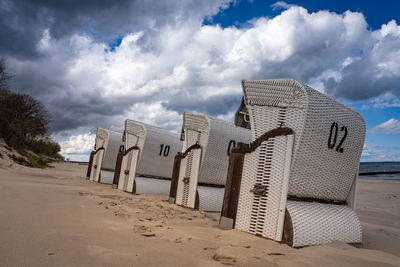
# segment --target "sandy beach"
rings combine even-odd
[[[151,195],[134,195],[112,189],[110,185],[104,185],[85,180],[86,167],[67,163],[53,164],[56,168],[38,169],[23,167],[0,167],[0,266],[221,266],[225,265],[254,266],[400,266],[400,181],[378,180],[360,180],[357,191],[357,213],[363,225],[363,244],[356,247],[339,242],[334,242],[326,245],[296,249],[236,230],[223,231],[218,228],[219,214],[196,211],[168,204],[167,196]]]

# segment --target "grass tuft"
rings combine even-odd
[[[42,158],[27,154],[25,155],[24,155],[29,161],[32,166],[32,167],[37,168],[43,168],[52,167],[45,161]]]
[[[9,154],[8,156],[16,163],[24,166],[33,167],[32,163],[28,162],[25,158],[13,155],[14,154]]]

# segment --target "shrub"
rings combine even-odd
[[[59,144],[52,141],[48,136],[49,124],[50,120],[44,107],[39,101],[29,95],[11,92],[8,87],[8,82],[11,76],[6,73],[5,68],[4,60],[0,58],[0,136],[3,137],[6,143],[20,152],[29,149],[36,153],[45,155],[62,160],[64,159],[59,153],[61,149]],[[45,163],[43,164],[37,160],[33,160],[33,165],[48,165]],[[22,161],[19,159],[14,159],[14,161]]]
[[[38,154],[42,154],[45,155],[62,160],[64,160],[64,158],[58,153],[61,151],[61,147],[58,143],[54,142],[48,138],[43,138],[45,139],[31,140],[31,141],[27,143],[27,148]]]

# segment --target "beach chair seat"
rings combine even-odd
[[[87,179],[97,182],[109,184],[112,184],[114,176],[114,171],[116,163],[117,155],[120,150],[124,150],[124,145],[122,141],[122,133],[117,132],[110,130],[101,128],[97,128],[96,133],[95,145],[95,149],[91,152],[89,160],[87,175]]]
[[[186,151],[177,155],[175,158],[173,180],[171,184],[170,197],[170,203],[174,203],[191,208],[209,211],[221,211],[230,149],[240,142],[249,142],[251,138],[251,134],[248,129],[237,127],[231,123],[204,115],[185,112],[183,115],[183,122],[181,138],[185,143]]]
[[[172,174],[174,156],[182,150],[182,143],[179,139],[179,134],[174,133],[158,127],[130,120],[125,120],[124,140],[127,150],[119,153],[117,159],[116,170],[114,178],[114,185],[119,189],[128,192],[138,194],[151,193],[168,195],[170,186],[170,181]]]
[[[243,81],[244,99],[235,117],[235,123],[251,128],[253,141],[250,145],[232,150],[220,226],[225,229],[233,227],[244,231],[289,244],[294,247],[323,244],[335,240],[351,243],[361,243],[361,228],[360,223],[354,211],[355,201],[355,191],[358,173],[359,162],[364,142],[365,132],[365,124],[360,114],[317,91],[296,81],[289,79],[277,80]]]

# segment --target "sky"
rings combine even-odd
[[[0,0],[0,56],[6,60],[8,72],[14,76],[10,85],[13,91],[30,94],[43,103],[52,119],[51,136],[61,144],[63,156],[71,160],[86,161],[94,143],[96,127],[101,127],[121,131],[127,118],[155,125],[178,132],[181,126],[183,110],[202,113],[232,121],[242,96],[241,79],[293,78],[334,98],[361,113],[367,125],[367,134],[361,161],[400,161],[400,1],[284,1],[178,0],[155,1],[146,0],[94,1]]]

